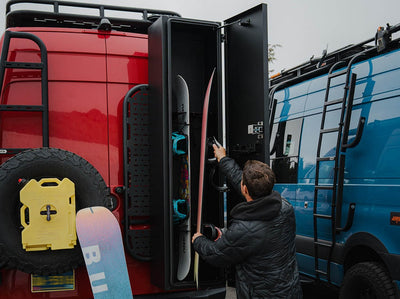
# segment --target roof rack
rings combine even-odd
[[[283,71],[279,74],[270,78],[270,88],[281,89],[287,86],[301,82],[328,72],[332,65],[340,61],[348,61],[357,54],[363,52],[365,53],[365,59],[381,54],[381,52],[400,47],[400,38],[392,41],[391,38],[391,34],[400,30],[400,24],[393,26],[387,24],[387,28],[379,27],[376,36],[360,43],[344,47],[331,53],[326,53],[325,50],[321,58],[317,58],[311,57],[310,60],[293,68]],[[375,41],[375,46],[369,44]],[[380,41],[382,37],[383,42]]]
[[[163,15],[179,17],[179,14],[171,11],[137,8],[124,7],[107,5],[59,1],[43,0],[10,0],[6,6],[6,28],[13,27],[54,27],[71,28],[98,29],[102,19],[108,19],[111,23],[109,28],[115,30],[120,31],[140,33],[147,33],[147,29],[158,17]],[[29,5],[29,9],[25,8]]]

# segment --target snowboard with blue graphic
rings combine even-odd
[[[186,202],[187,208],[187,214],[185,219],[182,223],[178,225],[179,235],[179,254],[177,272],[177,279],[181,281],[186,278],[189,272],[191,263],[191,217],[190,213],[191,207],[191,195],[190,154],[190,113],[189,90],[186,82],[182,76],[179,75],[176,77],[174,89],[176,98],[178,119],[179,132],[183,134],[186,138],[186,153],[181,155],[180,156],[180,166],[181,170],[180,179],[179,197]]]
[[[119,223],[113,214],[106,207],[90,207],[79,210],[76,216],[76,226],[78,237],[86,265],[90,281],[94,299],[127,298],[132,298],[132,292],[126,263],[124,250]]]

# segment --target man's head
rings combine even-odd
[[[261,197],[269,195],[271,193],[275,183],[275,175],[271,169],[268,165],[259,161],[254,160],[250,160],[245,163],[243,170],[242,183],[242,193],[247,192],[243,190],[247,189],[249,196],[250,194],[251,199],[257,199]]]

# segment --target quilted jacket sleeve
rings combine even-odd
[[[247,237],[245,225],[239,221],[233,221],[228,230],[223,234],[221,238],[216,241],[212,241],[203,236],[198,237],[193,244],[194,248],[206,262],[220,267],[232,264],[236,264],[241,262],[246,258],[249,253],[248,245],[251,240]]]
[[[225,175],[229,183],[235,190],[238,194],[241,194],[241,186],[240,186],[242,178],[242,171],[238,164],[233,159],[228,157],[225,157],[220,160],[219,164],[219,168],[222,174]]]

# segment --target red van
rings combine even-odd
[[[46,0],[34,1],[10,0],[6,9],[6,31],[1,40],[2,45],[0,73],[0,298],[93,298],[92,291],[78,242],[73,248],[27,250],[21,239],[21,233],[26,225],[34,225],[28,208],[21,209],[20,191],[29,180],[69,178],[75,185],[76,210],[91,206],[105,206],[113,212],[121,227],[132,291],[136,298],[225,298],[226,271],[200,261],[198,291],[193,276],[194,251],[190,251],[191,269],[185,278],[177,278],[179,228],[174,224],[172,207],[179,178],[175,172],[171,134],[177,130],[174,120],[177,113],[173,91],[173,80],[178,74],[186,79],[190,93],[191,174],[191,202],[188,214],[192,215],[191,234],[196,230],[197,202],[201,122],[203,99],[208,80],[214,67],[216,72],[211,98],[208,135],[223,141],[225,126],[232,132],[225,140],[231,155],[240,161],[252,158],[266,161],[268,150],[264,144],[268,133],[261,126],[268,121],[267,101],[268,87],[266,5],[260,5],[222,23],[185,19],[175,12]],[[216,175],[204,186],[203,222],[224,226],[224,195],[213,186],[222,182]],[[57,228],[42,228],[39,224],[35,231],[46,234]],[[230,99],[225,110],[222,104],[222,90]],[[64,240],[62,229],[56,239]],[[213,173],[211,163],[207,168],[207,173]],[[250,100],[242,106],[244,96]],[[226,126],[222,120],[223,113],[227,119]]]

